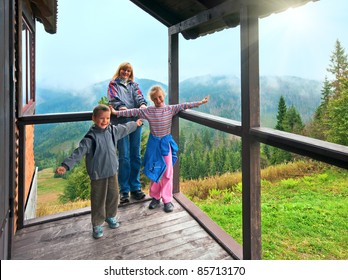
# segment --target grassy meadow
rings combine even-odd
[[[330,168],[323,164],[305,161],[275,166],[262,170],[261,194],[262,210],[261,214],[262,224],[262,258],[268,260],[344,260],[348,258],[348,171],[336,168]],[[242,245],[242,189],[240,172],[206,178],[201,180],[189,180],[181,182],[181,190],[198,206],[238,242]],[[58,198],[63,191],[65,180],[60,178],[53,179],[53,169],[40,170],[39,179],[38,204],[37,216],[41,216],[73,209],[81,208],[89,205],[89,201],[84,201],[63,205],[59,203]]]
[[[63,194],[66,184],[66,180],[61,178],[54,178],[54,172],[52,168],[47,168],[39,171],[38,182],[38,193],[37,208],[36,213],[37,217],[58,213],[74,209],[84,208],[85,207],[90,206],[90,201],[81,201],[68,203],[64,204],[60,203],[59,198],[60,195]]]

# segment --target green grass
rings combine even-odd
[[[39,171],[38,182],[38,195],[37,208],[36,213],[37,217],[45,216],[62,212],[74,209],[78,209],[86,207],[90,205],[90,201],[80,201],[63,204],[59,201],[59,196],[64,193],[64,189],[67,184],[67,180],[60,178],[54,178],[54,173],[52,168],[49,168]]]
[[[39,197],[44,195],[47,194],[57,193],[58,194],[63,193],[64,189],[66,185],[66,180],[65,180],[61,178],[54,178],[53,168],[48,168],[43,170],[39,171],[38,186],[38,195]]]
[[[330,169],[322,173],[300,178],[292,178],[273,182],[262,180],[261,197],[262,241],[262,258],[270,260],[297,260],[301,259],[316,260],[337,260],[348,259],[348,172],[335,169]],[[232,191],[222,190],[210,190],[208,198],[204,200],[194,199],[195,203],[238,242],[242,245],[242,221],[241,188],[236,188]]]

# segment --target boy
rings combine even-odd
[[[67,170],[71,170],[73,166],[77,163],[86,155],[86,168],[91,180],[91,217],[93,229],[93,237],[97,239],[103,236],[103,224],[105,220],[108,223],[109,227],[114,229],[120,226],[116,217],[119,197],[119,188],[117,178],[118,165],[117,154],[117,141],[136,130],[138,126],[142,125],[142,120],[133,121],[126,124],[120,124],[116,126],[110,124],[110,117],[111,113],[108,106],[100,104],[94,108],[92,118],[94,124],[80,142],[78,147],[73,151],[72,155],[68,157],[63,161],[61,166],[56,169],[56,174],[64,174]]]

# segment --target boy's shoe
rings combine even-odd
[[[158,207],[160,203],[160,200],[158,200],[154,198],[153,197],[149,205],[149,209],[154,209]]]
[[[121,204],[130,202],[128,193],[122,193],[120,198],[120,202]]]
[[[168,212],[172,212],[174,208],[174,206],[172,202],[168,202],[170,203],[165,203],[164,206],[164,211],[168,213]]]
[[[110,228],[114,229],[119,227],[120,224],[119,223],[116,217],[112,217],[108,218],[105,220],[108,224]]]
[[[144,198],[145,198],[146,194],[145,196],[145,193],[140,190],[136,190],[138,191],[132,191],[131,193],[131,197],[135,199],[136,200],[140,200]]]
[[[93,229],[93,237],[96,239],[101,238],[103,235],[103,227],[101,226],[94,226]]]

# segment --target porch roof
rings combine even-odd
[[[282,12],[291,7],[296,7],[310,2],[314,2],[319,0],[226,0],[217,0],[213,1],[205,0],[180,0],[176,1],[166,0],[130,0],[136,5],[145,11],[166,26],[169,27],[179,24],[182,26],[189,25],[193,27],[181,32],[185,39],[192,39],[225,29],[235,27],[240,24],[240,9],[242,5],[249,5],[259,18],[266,17],[274,13]]]

